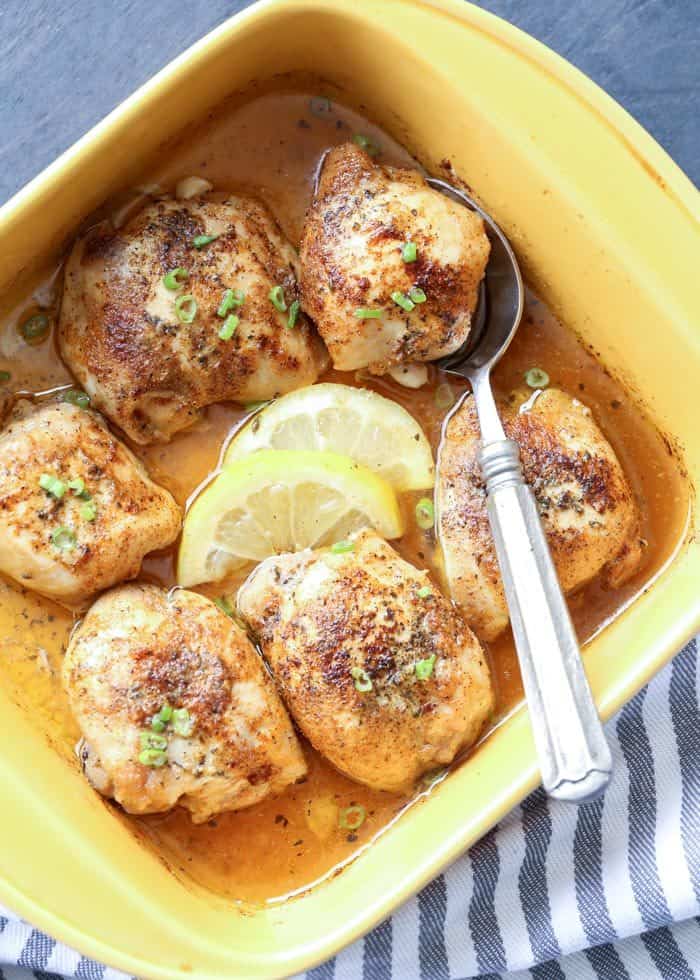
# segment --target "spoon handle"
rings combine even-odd
[[[606,788],[612,772],[612,758],[583,668],[577,639],[557,577],[532,492],[524,481],[517,444],[505,437],[499,421],[500,438],[482,443],[479,459],[488,494],[488,511],[506,596],[545,790],[552,797],[578,803],[594,798]],[[484,437],[496,435],[491,409],[496,410],[490,390],[480,406],[476,385],[477,407],[485,410]]]

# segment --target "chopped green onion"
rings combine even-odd
[[[67,487],[78,496],[86,500],[90,499],[90,495],[86,491],[86,486],[84,480],[78,477],[67,482]]]
[[[221,303],[217,310],[217,315],[224,319],[231,310],[242,305],[245,299],[245,294],[240,290],[226,289],[223,295]]]
[[[432,595],[432,590],[430,586],[427,585],[420,588],[417,594],[420,599],[427,598]]]
[[[433,501],[429,498],[423,497],[416,503],[415,511],[416,523],[422,530],[427,530],[433,527],[435,516]]]
[[[8,382],[11,378],[11,373],[6,370],[0,370],[0,383],[4,383]]]
[[[173,709],[167,702],[163,704],[158,713],[158,717],[163,721],[168,722],[172,719],[173,715]]]
[[[168,744],[166,736],[151,731],[142,731],[140,734],[140,743],[142,749],[150,749],[165,750]]]
[[[235,314],[229,314],[218,332],[219,339],[226,341],[231,339],[240,322],[239,317]]]
[[[419,287],[413,286],[409,291],[408,296],[411,301],[416,305],[426,302],[427,298],[426,293]]]
[[[224,596],[214,598],[214,603],[224,614],[230,618],[234,618],[234,611],[228,598]]]
[[[84,392],[78,389],[71,388],[61,393],[61,400],[68,403],[84,409],[88,408],[90,404],[90,397]]]
[[[83,519],[91,522],[95,520],[97,515],[97,508],[94,501],[90,500],[82,504],[80,508],[80,515]]]
[[[58,500],[64,496],[66,488],[65,483],[52,474],[45,473],[40,476],[39,484],[40,488],[47,492],[51,496]]]
[[[546,371],[536,367],[534,367],[525,372],[524,377],[527,385],[533,388],[545,388],[549,384],[550,378]]]
[[[353,142],[367,152],[369,156],[375,157],[379,154],[380,149],[370,138],[365,135],[357,132],[353,137]]]
[[[363,693],[370,692],[373,688],[373,683],[371,678],[364,668],[356,667],[352,667],[350,672],[354,681],[354,685],[357,691]]]
[[[49,317],[44,313],[37,313],[30,317],[21,324],[20,331],[24,339],[29,342],[42,340],[47,335],[50,325]]]
[[[360,308],[356,308],[354,312],[354,316],[359,319],[366,319],[381,318],[383,313],[382,309]]]
[[[167,761],[167,755],[165,751],[151,748],[147,748],[142,750],[139,754],[138,759],[141,764],[151,767],[162,767]]]
[[[295,300],[290,304],[287,325],[288,329],[293,329],[296,323],[300,308],[300,304],[299,300]]]
[[[174,709],[172,713],[172,723],[175,733],[183,737],[189,737],[193,732],[195,723],[189,712],[185,707],[178,709]]]
[[[364,807],[360,805],[352,805],[339,811],[338,821],[340,828],[353,831],[359,829],[366,819],[366,811]]]
[[[218,235],[202,235],[196,236],[193,240],[193,244],[196,249],[200,250],[211,243],[221,237],[217,234]]]
[[[340,554],[354,551],[354,544],[352,541],[344,540],[339,540],[331,545],[331,553]]]
[[[166,723],[159,718],[158,715],[154,715],[151,721],[151,729],[155,732],[162,733],[166,728]]]
[[[416,662],[415,667],[415,672],[417,679],[421,681],[429,679],[432,675],[436,659],[436,654],[432,654],[430,657]]]
[[[309,107],[312,115],[321,117],[329,113],[332,111],[332,103],[328,98],[322,97],[312,97],[309,101]]]
[[[182,267],[178,267],[168,272],[163,278],[163,285],[169,290],[173,291],[179,289],[189,277],[188,271]]]
[[[73,550],[76,544],[76,534],[69,528],[64,526],[60,526],[51,533],[51,542],[59,551],[69,551]]]
[[[285,312],[287,309],[287,305],[285,300],[283,287],[280,285],[276,285],[270,289],[268,296],[270,300],[279,312]]]
[[[416,261],[417,257],[417,247],[415,242],[407,241],[402,248],[401,257],[404,263],[412,263]]]
[[[443,382],[435,389],[435,403],[438,408],[445,410],[451,407],[454,403],[455,399],[453,391],[449,383]]]
[[[406,312],[411,312],[415,306],[414,302],[407,296],[403,293],[399,291],[396,291],[391,294],[391,299]]]
[[[178,297],[174,304],[177,315],[181,322],[185,323],[189,323],[193,322],[197,314],[198,304],[192,294],[185,294]]]

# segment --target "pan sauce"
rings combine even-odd
[[[222,815],[202,826],[193,825],[184,810],[136,820],[113,810],[173,868],[227,898],[253,903],[272,900],[305,888],[347,861],[407,805],[407,798],[368,790],[341,776],[305,743],[310,772],[306,781],[247,811]],[[621,386],[603,368],[572,333],[565,329],[533,294],[529,292],[523,325],[495,376],[496,389],[506,397],[530,366],[545,368],[553,383],[587,403],[618,455],[637,496],[642,514],[642,534],[648,545],[638,574],[621,589],[604,591],[595,581],[569,600],[580,639],[585,641],[643,590],[671,554],[682,536],[688,503],[677,459]],[[245,101],[236,98],[164,152],[158,166],[143,179],[170,190],[178,179],[194,173],[209,179],[217,189],[246,189],[265,199],[292,242],[297,242],[321,152],[361,131],[382,147],[382,161],[413,164],[406,151],[355,111],[283,88]],[[74,617],[56,604],[0,580],[0,639],[2,681],[63,756],[75,765],[71,749],[78,735],[60,688],[60,661]],[[156,481],[169,488],[182,505],[217,464],[223,441],[245,415],[240,407],[228,404],[210,407],[198,424],[165,446],[134,447]],[[13,373],[0,392],[43,392],[71,381],[51,342],[29,347],[17,333],[17,324],[38,307],[56,306],[56,269],[36,289],[32,299],[4,312],[0,338],[0,369]],[[330,371],[323,379],[368,386],[400,402],[417,418],[436,449],[445,408],[435,404],[447,394],[447,379],[431,369],[430,385],[412,392],[390,381],[368,381]],[[498,701],[496,723],[520,702],[522,691],[510,632],[489,647]],[[408,522],[409,531],[395,547],[419,567],[435,567],[433,540]],[[168,587],[174,584],[174,551],[150,557],[144,562],[143,577]],[[336,809],[357,803],[366,807],[367,819],[356,833],[338,830]],[[106,213],[128,212],[134,197],[131,193],[111,204]],[[234,580],[201,590],[213,596],[231,592],[237,584]],[[465,387],[459,379],[449,379],[453,398]],[[410,515],[419,493],[401,501]]]

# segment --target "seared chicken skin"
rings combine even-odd
[[[138,459],[109,432],[99,415],[66,402],[52,402],[34,406],[21,401],[0,434],[0,570],[26,587],[74,606],[99,591],[138,574],[144,555],[173,543],[180,529],[181,512],[171,495],[152,481]]]
[[[78,750],[87,777],[101,794],[115,798],[130,814],[160,813],[177,805],[187,808],[196,824],[220,812],[251,806],[305,775],[306,765],[288,715],[262,662],[242,629],[205,597],[182,590],[169,593],[150,585],[129,585],[112,590],[97,601],[72,636],[63,665],[63,680],[73,713],[84,736]]]
[[[258,566],[238,593],[239,611],[259,640],[292,715],[316,749],[351,778],[375,788],[394,791],[407,790],[423,772],[450,763],[458,751],[474,742],[494,703],[487,663],[482,648],[454,607],[430,583],[427,575],[402,560],[390,546],[373,532],[364,531],[352,538],[353,550],[339,554],[327,549],[271,557]]]
[[[317,190],[307,218],[301,244],[302,280],[302,305],[315,321],[337,369],[345,371],[368,367],[372,373],[382,374],[395,365],[413,361],[429,361],[457,350],[467,338],[490,248],[481,217],[430,187],[418,172],[375,164],[363,149],[347,143],[330,151],[323,165]],[[391,297],[401,293],[403,305],[414,306],[407,311]],[[382,316],[361,318],[363,309]]]
[[[640,518],[635,499],[615,453],[599,429],[589,408],[560,390],[550,389],[533,394],[527,401],[499,405],[506,434],[520,445],[524,475],[533,490],[563,591],[572,592],[602,572],[607,585],[619,586],[636,571],[641,561]],[[445,573],[451,596],[460,605],[470,625],[484,641],[494,639],[508,624],[508,613],[488,519],[485,492],[477,459],[480,432],[472,396],[448,424],[440,454],[436,492],[438,533],[443,552]]]
[[[166,441],[177,431],[191,424],[205,405],[226,400],[248,401],[266,399],[314,382],[328,360],[326,352],[305,317],[291,309],[297,295],[297,256],[266,208],[253,199],[231,195],[224,200],[196,199],[182,201],[163,199],[146,208],[117,231],[104,222],[78,240],[67,263],[59,327],[60,354],[97,406],[136,443]],[[283,312],[276,308],[269,295],[276,286]]]

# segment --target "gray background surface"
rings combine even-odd
[[[157,70],[225,18],[248,5],[246,0],[25,0],[0,0],[0,203],[9,197]],[[700,183],[700,0],[487,0],[479,5],[515,23],[572,61],[622,103],[661,143],[693,180]]]

